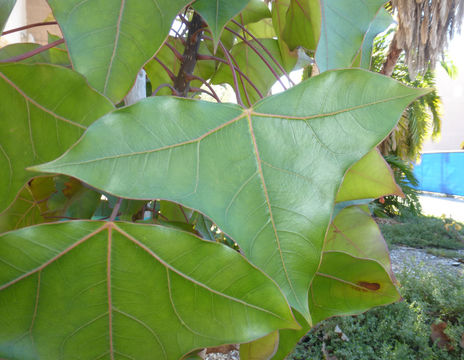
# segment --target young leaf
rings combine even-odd
[[[187,233],[163,227],[124,223],[79,221],[50,224],[22,229],[0,236],[0,304],[0,357],[19,359],[69,359],[78,354],[82,358],[178,359],[194,349],[226,343],[239,343],[260,337],[279,328],[298,328],[284,297],[275,283],[254,267],[235,251],[225,246],[201,240]]]
[[[66,150],[80,137],[86,127],[101,116],[114,109],[110,102],[90,87],[82,76],[68,69],[56,66],[41,64],[28,65],[22,64],[0,64],[0,92],[2,96],[2,103],[9,105],[0,107],[1,130],[0,135],[0,173],[4,175],[0,177],[0,213],[13,201],[18,192],[34,174],[26,171],[26,167],[56,158]]]
[[[332,69],[351,67],[362,48],[366,36],[375,20],[378,13],[383,7],[385,0],[372,0],[367,2],[363,0],[355,0],[351,1],[339,0],[319,0],[321,5],[321,14],[322,18],[321,33],[316,53],[315,59],[320,72]],[[317,1],[315,0],[304,0],[307,1]]]
[[[392,170],[378,150],[374,149],[367,154],[348,171],[345,176],[336,198],[336,202],[340,202],[351,201],[359,199],[374,199],[388,195],[404,196],[401,188],[396,184]]]
[[[329,223],[336,194],[346,170],[379,143],[392,129],[406,106],[417,97],[429,91],[409,88],[387,77],[361,70],[328,71],[282,93],[262,100],[251,109],[243,109],[238,106],[164,97],[155,97],[116,111],[95,122],[78,143],[56,161],[33,168],[38,171],[63,173],[79,178],[95,187],[122,197],[141,199],[168,199],[198,210],[211,218],[221,229],[235,240],[249,259],[273,278],[283,290],[291,304],[309,320],[308,289],[319,264],[324,237]],[[133,173],[145,174],[134,179]],[[97,174],[94,170],[96,165],[100,170]]]
[[[85,76],[93,87],[116,103],[121,101],[133,85],[137,74],[142,67],[158,50],[169,33],[172,21],[180,10],[191,1],[187,0],[139,0],[135,1],[121,0],[116,2],[112,0],[89,1],[73,0],[49,0],[48,2],[63,32],[74,68]]]
[[[215,49],[225,25],[236,15],[243,10],[250,0],[236,0],[232,1],[228,0],[198,0],[194,2],[193,7],[202,17],[207,22],[209,27],[211,30],[214,42]]]

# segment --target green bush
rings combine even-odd
[[[407,216],[397,217],[400,222],[395,224],[380,224],[381,230],[385,239],[389,245],[403,245],[420,248],[433,247],[451,249],[460,249],[464,248],[464,231],[461,225],[455,223],[449,219],[424,216]]]
[[[431,360],[464,359],[464,349],[458,345],[464,333],[464,277],[449,273],[443,268],[440,272],[431,273],[421,268],[411,271],[405,271],[398,275],[401,285],[401,291],[404,301],[384,307],[380,307],[358,316],[342,318],[332,318],[321,323],[303,338],[288,359],[296,360],[311,359],[324,359],[328,356],[334,356],[338,360],[370,360],[374,359],[389,360]],[[450,337],[453,350],[449,351],[440,348],[430,340],[431,325],[441,321],[446,322],[447,326],[445,333]],[[345,341],[334,331],[337,325],[350,340]]]

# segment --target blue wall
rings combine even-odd
[[[423,154],[420,163],[414,166],[414,173],[419,182],[418,190],[421,190],[446,194],[464,196],[464,151],[458,151],[456,152],[450,152],[428,153]]]

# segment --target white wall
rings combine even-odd
[[[459,150],[460,146],[464,141],[464,33],[453,39],[448,52],[449,56],[458,68],[459,72],[459,76],[454,80],[450,79],[444,70],[439,64],[437,67],[437,86],[439,94],[442,99],[444,115],[442,119],[442,134],[441,139],[437,142],[428,141],[425,145],[423,151],[442,151]]]

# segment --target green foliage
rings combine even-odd
[[[418,185],[418,182],[413,172],[413,165],[410,161],[404,160],[395,155],[386,155],[384,158],[390,166],[393,171],[395,181],[400,187],[402,194],[399,196],[395,196],[396,194],[385,196],[378,200],[375,200],[371,205],[374,214],[381,217],[386,216],[400,216],[403,214],[420,215],[422,210],[419,198],[419,191],[414,187]]]
[[[408,272],[404,271],[398,275],[401,284],[400,289],[404,301],[372,310],[364,314],[353,317],[335,318],[325,321],[305,336],[289,358],[293,360],[316,359],[325,359],[323,345],[326,353],[339,359],[368,360],[372,359],[387,360],[417,360],[421,359],[434,360],[460,360],[464,355],[464,350],[459,344],[464,333],[464,280],[448,272],[446,268],[436,273],[431,273],[419,268]],[[443,350],[431,341],[431,325],[446,321],[447,326],[445,332],[450,338],[450,344],[455,348],[451,351]],[[334,332],[336,325],[348,337],[348,341],[342,340],[339,333]]]
[[[375,198],[401,193],[387,164],[374,148],[394,127],[407,105],[431,90],[415,89],[364,69],[349,68],[369,65],[373,38],[390,20],[380,1],[275,1],[269,7],[261,1],[158,0],[114,1],[49,0],[50,5],[63,33],[65,46],[49,49],[33,44],[14,44],[0,50],[0,172],[0,298],[0,357],[11,360],[76,358],[85,359],[181,359],[203,347],[243,342],[243,358],[282,360],[302,335],[315,324],[331,316],[359,314],[372,307],[395,302],[399,297],[383,238],[364,204]],[[268,96],[274,83],[301,64],[309,63],[299,58],[296,46],[306,46],[322,72],[279,94]],[[212,84],[233,86],[238,104],[221,103]],[[200,92],[207,92],[217,103],[197,100]],[[136,92],[138,88],[155,92],[148,100]],[[142,66],[146,70],[151,84],[144,84]],[[190,99],[159,95],[181,94]]]
[[[452,220],[433,217],[419,216],[404,216],[395,219],[401,220],[399,223],[387,224],[381,224],[380,227],[387,243],[394,245],[403,245],[420,248],[426,248],[430,247],[450,249],[464,249],[464,231],[461,227],[459,230],[452,226],[445,226],[451,224]]]
[[[405,84],[416,87],[423,88],[432,88],[433,90],[425,96],[415,101],[407,108],[394,131],[386,140],[384,154],[395,155],[405,160],[416,160],[419,156],[424,142],[427,137],[437,138],[439,136],[441,127],[441,101],[435,88],[435,77],[434,72],[430,69],[423,75],[418,75],[413,81],[409,77],[408,67],[405,63],[404,54],[401,54],[393,72],[392,77]],[[374,46],[371,69],[379,72],[387,56],[388,47],[392,36],[392,30],[375,41]]]

